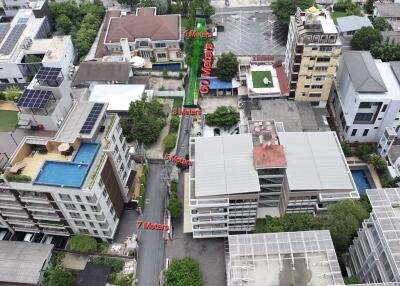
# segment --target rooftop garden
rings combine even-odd
[[[253,71],[251,72],[252,76],[253,87],[256,88],[270,88],[274,87],[272,79],[272,75],[270,71]]]

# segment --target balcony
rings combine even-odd
[[[207,219],[205,218],[192,218],[192,224],[194,225],[211,224],[219,224],[228,223],[228,218],[226,217],[212,217]]]
[[[202,232],[194,231],[193,233],[193,237],[195,238],[199,238],[216,237],[226,237],[228,236],[228,232],[227,230],[225,231],[216,231]]]
[[[20,198],[22,202],[30,202],[48,204],[50,203],[46,195],[42,194],[29,193],[21,196]]]
[[[40,222],[38,223],[40,227],[51,229],[56,229],[65,230],[66,226],[61,223],[62,224],[51,222],[52,221],[49,221],[45,222]]]
[[[0,200],[13,201],[17,200],[16,199],[12,193],[10,192],[0,192]]]
[[[223,230],[227,230],[228,228],[229,227],[225,224],[211,224],[207,225],[193,225],[192,229],[195,231],[206,231]]]
[[[59,230],[52,228],[43,228],[42,231],[47,234],[60,235],[64,236],[68,236],[70,235],[68,231],[63,230]]]
[[[33,212],[30,214],[34,217],[33,218],[40,220],[40,219],[47,220],[56,221],[60,221],[61,219],[56,213],[46,212]]]
[[[26,218],[29,218],[28,214],[25,211],[21,210],[1,210],[1,214],[4,216],[9,217]]]
[[[27,203],[26,206],[27,209],[33,212],[37,211],[44,212],[54,212],[56,211],[51,205],[41,204]]]
[[[35,223],[29,219],[17,218],[9,218],[6,220],[9,224],[14,225],[31,226],[35,226]]]
[[[193,218],[194,217],[201,217],[210,216],[219,215],[223,215],[227,214],[227,209],[223,209],[221,210],[192,210],[191,214]]]
[[[0,200],[0,208],[3,209],[22,209],[22,205],[20,205],[20,203],[16,201],[8,201]]]
[[[15,226],[14,229],[15,231],[36,233],[40,232],[38,228],[35,226]]]
[[[212,200],[190,200],[190,205],[195,206],[203,207],[212,206],[228,206],[229,204],[229,200],[227,199],[216,199]]]

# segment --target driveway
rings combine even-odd
[[[138,213],[134,210],[124,210],[122,216],[119,221],[118,227],[115,234],[113,242],[119,243],[123,243],[126,241],[127,237],[131,237],[133,233],[134,234],[137,234],[137,227],[136,225],[138,217]]]

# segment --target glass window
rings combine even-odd
[[[99,208],[96,206],[91,206],[91,210],[95,212],[98,212]]]
[[[80,205],[80,206],[82,210],[82,211],[86,211],[86,207],[84,205]]]
[[[351,136],[355,136],[357,132],[357,129],[353,129],[351,135]]]
[[[166,53],[158,53],[157,56],[159,58],[166,58],[167,57]]]
[[[71,217],[77,219],[81,219],[81,215],[79,213],[75,213],[71,212],[69,213]]]
[[[107,192],[105,188],[102,192],[103,197],[105,198],[107,196]]]
[[[92,203],[96,203],[97,202],[97,198],[96,195],[92,195],[94,196],[86,196],[86,198],[87,202]]]
[[[63,204],[65,205],[66,209],[71,210],[76,210],[76,206],[72,204],[68,203]]]
[[[357,113],[355,117],[354,122],[367,122],[371,121],[372,117],[373,117],[373,113]]]
[[[110,210],[111,214],[114,214],[115,212],[114,208],[111,206]]]
[[[91,218],[89,214],[85,214],[86,219],[89,219],[90,221]]]
[[[330,57],[318,57],[317,60],[317,62],[329,62],[330,61]]]
[[[363,132],[363,135],[361,136],[367,136],[369,131],[369,129],[365,129]]]
[[[69,196],[71,195],[63,194],[59,194],[61,200],[66,201],[72,201],[71,197]]]
[[[108,198],[106,202],[107,206],[110,206],[111,202],[110,198]]]
[[[93,229],[95,226],[93,222],[89,222],[89,224]]]
[[[359,108],[371,108],[372,104],[371,102],[361,102],[359,106]]]
[[[104,184],[101,178],[100,178],[98,183],[100,188],[101,188],[105,185]]]
[[[78,202],[82,202],[82,199],[79,197],[81,196],[75,195],[75,197]]]
[[[157,48],[165,48],[166,46],[166,44],[164,43],[156,43],[155,46]]]
[[[387,104],[383,105],[381,112],[385,112],[387,108]]]

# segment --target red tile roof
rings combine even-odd
[[[288,80],[283,65],[279,65],[275,67],[280,89],[282,95],[288,94],[289,93],[289,89]]]

